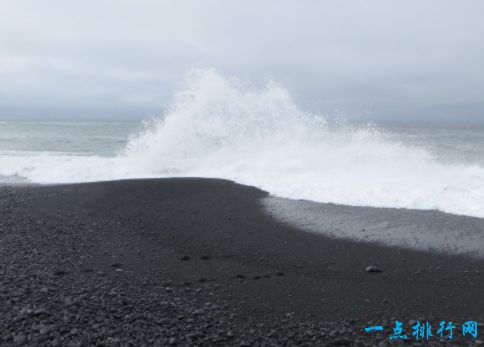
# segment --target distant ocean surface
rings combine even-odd
[[[281,197],[363,206],[435,209],[457,214],[484,217],[484,127],[355,124],[304,112],[295,105],[285,89],[273,83],[259,90],[226,78],[211,71],[195,73],[184,90],[178,93],[168,111],[158,119],[143,122],[29,121],[0,121],[0,183],[67,183],[134,178],[189,176],[224,178],[255,186]]]

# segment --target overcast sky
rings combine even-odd
[[[272,79],[285,86],[301,107],[328,114],[360,119],[437,120],[484,121],[484,1],[407,0],[325,1],[298,0],[290,1],[209,1],[87,0],[77,1],[55,0],[0,0],[0,118],[61,115],[74,117],[129,116],[144,117],[147,112],[158,113],[169,101],[185,73],[194,65],[214,68],[225,74],[251,80],[257,85]]]

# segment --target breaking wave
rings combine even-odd
[[[226,178],[241,183],[256,186],[281,197],[355,205],[426,209],[437,209],[452,213],[484,217],[484,168],[477,165],[444,164],[424,149],[394,141],[371,125],[357,126],[328,120],[322,116],[301,111],[295,104],[287,91],[276,83],[270,82],[261,89],[247,83],[225,77],[212,70],[194,70],[187,76],[184,88],[177,94],[165,115],[146,124],[144,131],[130,139],[126,147],[116,157],[86,156],[55,153],[29,154],[5,157],[0,164],[0,175],[22,177],[31,182],[48,183],[78,182],[148,177],[192,176]]]

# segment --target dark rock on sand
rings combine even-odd
[[[373,273],[379,273],[383,272],[383,270],[376,266],[368,266],[365,268],[366,272]]]

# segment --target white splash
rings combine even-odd
[[[148,124],[144,132],[130,140],[126,148],[116,157],[77,156],[52,153],[2,158],[0,165],[0,175],[15,175],[23,177],[32,182],[50,183],[79,182],[144,177],[193,176],[226,178],[241,183],[259,187],[277,196],[353,205],[426,209],[437,209],[452,213],[484,217],[484,168],[477,166],[442,164],[425,150],[392,141],[372,126],[359,127],[329,122],[323,117],[301,111],[292,100],[287,90],[272,82],[259,89],[237,80],[227,78],[212,70],[194,70],[187,77],[184,89],[175,95],[172,105],[163,117]]]

